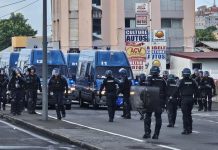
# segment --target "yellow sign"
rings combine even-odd
[[[126,50],[128,57],[144,57],[144,59],[146,55],[146,51],[145,47],[130,46],[128,46],[127,45]]]

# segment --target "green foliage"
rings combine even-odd
[[[10,46],[11,46],[11,38],[14,36],[33,36],[37,34],[37,31],[36,31],[28,24],[27,23],[28,20],[24,18],[24,17],[21,13],[17,13],[17,14],[12,13],[9,19],[6,19],[0,20],[0,50],[2,50]]]
[[[206,28],[208,29],[197,29],[196,32],[197,43],[199,43],[201,41],[216,41],[216,39],[214,35],[213,36],[212,32],[218,29],[214,26],[210,27]]]

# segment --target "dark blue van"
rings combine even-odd
[[[19,52],[2,52],[1,56],[0,65],[1,68],[5,68],[6,74],[9,75],[11,74],[13,68],[17,66],[17,64],[19,56]]]
[[[78,66],[76,77],[76,90],[78,93],[78,98],[80,106],[81,108],[84,104],[84,102],[89,103],[87,104],[92,104],[94,108],[98,108],[100,104],[101,105],[106,105],[106,99],[104,95],[100,100],[99,97],[99,90],[104,78],[105,78],[105,74],[106,70],[112,70],[114,78],[120,78],[119,71],[120,68],[124,68],[128,71],[128,75],[129,79],[133,80],[133,75],[130,64],[124,51],[110,50],[82,50],[79,57]],[[102,93],[104,94],[104,90]]]
[[[42,82],[42,69],[43,57],[43,53],[42,49],[23,49],[20,51],[20,55],[19,57],[17,66],[21,68],[23,70],[30,65],[34,65],[35,69],[36,67],[36,72]],[[49,49],[47,52],[47,56],[48,72],[48,78],[50,78],[52,74],[52,70],[55,68],[59,68],[62,75],[66,77],[66,79],[68,75],[68,71],[65,59],[64,60],[64,56],[61,50],[53,50]],[[65,100],[66,109],[70,109],[71,107],[71,101],[69,98]],[[55,102],[53,98],[51,97],[49,97],[49,99],[48,103],[50,106],[54,106]],[[38,95],[38,99],[37,104],[40,105],[42,104],[42,99],[41,95],[42,94]],[[71,93],[70,89],[69,91],[69,95]]]
[[[79,56],[79,53],[67,53],[66,56],[65,56],[68,68],[68,74],[69,84],[71,85],[72,97],[73,100],[77,99],[78,97],[75,91],[76,77],[77,68]]]

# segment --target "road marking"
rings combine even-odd
[[[86,128],[97,131],[113,135],[121,137],[128,139],[129,139],[139,142],[146,142],[143,140],[139,139],[123,135],[119,134],[104,130],[91,127],[77,123],[66,120],[61,120],[70,124],[71,124]],[[50,118],[56,119],[58,118],[48,115]],[[37,113],[41,115],[41,113],[37,112]]]
[[[157,145],[160,147],[169,149],[174,150],[182,150],[180,149],[168,146],[162,145]]]
[[[32,148],[37,149],[48,149],[49,147],[33,146],[0,146],[0,149],[5,150],[9,150],[22,149],[20,150],[25,149],[34,149]]]
[[[218,124],[218,122],[211,120],[204,119],[192,118],[195,120],[205,121]]]
[[[0,120],[0,122],[9,126],[14,129],[16,129],[20,131],[30,135],[36,138],[43,140],[52,144],[58,144],[58,143],[54,141],[47,138],[41,136],[33,133],[29,131],[23,129],[19,127],[13,125],[4,121]]]
[[[193,133],[200,134],[200,132],[198,131],[192,131]]]
[[[70,124],[76,125],[86,128],[97,131],[113,135],[128,139],[139,142],[145,142],[145,140],[143,140],[127,136],[119,134],[104,130],[91,127],[77,123],[66,120],[61,120]],[[157,146],[170,149],[173,150],[181,150],[176,148],[163,145],[157,145]],[[57,118],[49,115],[47,115],[51,118],[55,119]],[[41,115],[41,113],[37,112],[37,113]]]

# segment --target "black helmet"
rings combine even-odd
[[[203,76],[203,71],[201,71],[203,70],[199,71],[199,75]]]
[[[168,77],[169,80],[175,80],[175,76],[173,74],[169,74]]]
[[[112,71],[111,70],[107,70],[105,73],[105,76],[108,77],[112,77]]]
[[[125,68],[121,68],[120,70],[119,68],[119,73],[123,76],[127,76],[127,70]]]
[[[150,69],[150,75],[159,75],[160,71],[159,67],[155,66],[151,66],[153,67]]]
[[[59,68],[54,68],[52,71],[52,75],[55,76],[61,75],[60,74],[60,72]]]
[[[29,67],[28,65],[28,70],[30,73],[32,69],[33,70],[35,74],[36,70],[35,66],[31,65]]]
[[[1,75],[5,74],[5,69],[4,68],[0,68],[0,73]]]
[[[195,68],[193,69],[194,73],[199,73],[199,69],[197,68]]]
[[[14,68],[13,68],[12,72],[12,76],[16,76],[18,74],[22,74],[22,72],[20,68],[16,67]]]
[[[185,77],[190,77],[191,73],[191,70],[188,68],[184,68],[182,72],[182,76]]]
[[[203,73],[204,77],[209,77],[209,75],[210,75],[208,71],[204,71],[204,75]]]

